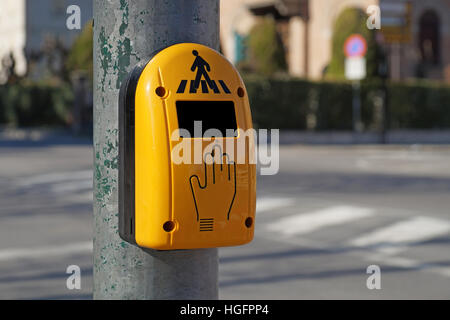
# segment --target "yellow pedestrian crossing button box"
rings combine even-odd
[[[129,75],[121,87],[119,103],[119,233],[123,239],[138,246],[160,250],[189,249],[241,245],[249,242],[253,239],[256,199],[256,167],[254,159],[254,135],[248,98],[243,81],[234,67],[219,53],[203,45],[187,43],[170,46],[154,55],[145,65],[137,66]]]

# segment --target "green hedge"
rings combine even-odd
[[[307,125],[308,119],[314,119],[315,123],[313,127],[317,130],[352,130],[352,85],[347,82],[316,82],[290,78],[275,79],[256,76],[246,76],[245,81],[251,102],[254,123],[257,128],[265,128],[296,129],[303,130],[312,127]],[[388,83],[389,96],[388,125],[390,129],[450,129],[450,86],[424,82],[416,83]],[[376,100],[382,94],[380,82],[372,81],[361,84],[362,118],[366,130],[375,129],[377,125]]]
[[[299,80],[276,80],[265,78],[260,78],[253,77],[245,80],[248,93],[250,97],[253,114],[253,120],[256,126],[264,128],[304,129],[310,92],[311,92],[311,83]]]
[[[297,130],[304,130],[308,128],[318,130],[352,130],[352,85],[347,82],[316,82],[290,78],[268,78],[257,76],[246,76],[245,80],[251,103],[255,128],[275,128]],[[0,125],[31,126],[60,126],[70,124],[70,111],[73,104],[73,94],[70,87],[65,85],[57,86],[45,84],[16,84],[14,85],[0,86]],[[425,82],[416,83],[389,83],[389,108],[388,112],[389,128],[394,129],[450,129],[450,86]],[[377,128],[377,97],[380,93],[381,82],[362,82],[361,90],[362,108],[362,119],[366,130]]]
[[[70,110],[72,106],[73,96],[72,92],[69,86],[56,86],[44,84],[15,84],[11,85],[0,86],[0,124],[24,127],[37,126],[57,126],[66,125],[70,120]]]
[[[442,85],[435,85],[425,83],[421,85],[407,84],[391,84],[389,88],[390,98],[390,124],[391,128],[407,128],[430,129],[437,129],[450,128],[450,87]]]

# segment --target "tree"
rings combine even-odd
[[[92,84],[93,76],[93,32],[92,21],[89,21],[84,27],[81,33],[76,40],[73,45],[70,51],[66,64],[68,69],[70,73],[79,72],[81,71],[86,73]]]
[[[250,31],[248,39],[249,59],[247,63],[253,71],[269,76],[277,72],[281,72],[286,71],[287,67],[285,56],[285,51],[280,37],[277,31],[275,22],[273,18],[264,18],[255,25]]]
[[[382,53],[376,41],[376,30],[369,30],[366,25],[368,16],[361,10],[356,8],[348,8],[343,11],[336,20],[334,27],[334,31],[332,39],[332,58],[326,72],[326,77],[337,79],[345,77],[345,60],[344,45],[347,38],[353,34],[359,34],[365,38],[368,50],[366,55],[367,67],[367,78],[378,77],[378,61],[380,61]]]
[[[13,84],[19,81],[20,79],[16,72],[16,61],[13,53],[11,51],[10,53],[6,55],[1,59],[1,63],[3,70],[1,75],[0,76],[0,80],[2,83],[5,82],[8,84]]]

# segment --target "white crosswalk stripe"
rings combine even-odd
[[[23,177],[15,180],[15,185],[21,187],[32,187],[39,184],[46,184],[62,182],[67,181],[90,180],[92,180],[93,176],[92,170],[84,170],[82,171],[78,171],[57,173],[43,174],[33,176],[29,177]]]
[[[269,231],[277,232],[287,236],[296,235],[302,235],[316,231],[323,228],[338,225],[357,220],[373,216],[375,210],[368,208],[349,206],[334,206],[321,210],[300,214],[283,218],[267,227]]]
[[[48,192],[59,196],[63,195],[74,196],[78,193],[92,192],[93,184],[93,175],[92,170],[79,170],[81,171],[64,172],[45,174],[41,174],[28,177],[22,177],[14,180],[13,185],[20,189],[28,192],[36,190],[48,190]]]
[[[359,221],[364,224],[364,219],[373,218],[369,225],[379,225],[375,230],[361,235],[351,234],[359,229],[347,228],[348,235],[347,240],[339,240],[343,247],[349,246],[364,249],[364,251],[358,251],[362,258],[369,261],[409,269],[416,269],[437,274],[446,278],[450,278],[450,268],[442,265],[410,257],[402,254],[414,244],[444,236],[450,236],[450,221],[433,217],[415,216],[386,225],[386,216],[376,215],[377,209],[346,205],[338,205],[315,211],[299,214],[278,219],[274,214],[272,222],[266,222],[264,230],[276,233],[282,237],[276,238],[283,242],[287,241],[292,244],[298,243],[300,238],[303,245],[309,245],[326,249],[329,243],[333,243],[335,249],[335,243],[328,239],[326,244],[315,242],[313,237],[307,237],[311,233],[320,231],[329,227],[336,227],[345,228],[346,224]],[[279,211],[288,205],[295,206],[295,198],[264,198],[259,200],[261,204],[260,208],[270,208],[266,211],[274,210]],[[261,236],[273,240],[273,236]]]
[[[15,259],[38,259],[45,258],[51,256],[64,256],[76,254],[87,254],[92,253],[93,244],[89,241],[85,241],[87,242],[82,242],[63,245],[55,246],[50,246],[31,248],[24,248],[4,249],[0,250],[0,261],[7,261]]]
[[[279,209],[285,207],[291,206],[296,203],[294,198],[283,198],[269,197],[265,197],[267,198],[262,198],[257,200],[256,208],[256,212],[259,214],[260,213],[267,212],[271,211],[275,209]]]
[[[363,247],[372,246],[378,246],[380,250],[387,254],[393,254],[404,250],[408,244],[420,242],[435,238],[444,235],[448,235],[450,231],[450,222],[440,219],[429,217],[422,217],[418,216],[404,221],[400,221],[388,226],[376,230],[368,234],[359,237],[350,241],[351,245]]]
[[[73,181],[68,182],[53,184],[51,187],[51,191],[55,193],[65,193],[78,191],[83,190],[88,190],[93,188],[93,183],[92,179],[85,179],[87,180]]]

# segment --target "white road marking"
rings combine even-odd
[[[67,197],[66,197],[68,202],[73,203],[92,203],[93,199],[93,194],[92,189],[91,191],[80,193],[74,193]]]
[[[93,180],[89,179],[90,180],[82,180],[78,181],[68,182],[53,184],[51,187],[51,191],[55,193],[63,193],[80,191],[85,190],[92,190],[93,188]]]
[[[83,170],[85,171],[80,171],[57,173],[45,174],[37,175],[29,177],[20,178],[15,181],[15,184],[20,187],[28,187],[33,186],[38,184],[53,183],[68,181],[89,180],[93,180],[93,174],[92,170]]]
[[[415,217],[405,221],[401,221],[380,229],[379,229],[350,241],[351,245],[363,247],[364,246],[374,246],[378,245],[383,246],[394,246],[394,248],[387,248],[383,251],[388,254],[393,254],[403,250],[404,246],[411,243],[424,241],[443,235],[450,233],[450,222],[445,220],[427,217]]]
[[[262,198],[257,200],[256,207],[256,212],[259,213],[270,211],[278,208],[290,206],[294,204],[295,203],[295,199],[291,198],[272,198],[268,197],[266,198]]]
[[[64,256],[66,255],[92,253],[93,249],[93,245],[92,242],[80,242],[66,245],[56,246],[51,246],[34,248],[18,249],[6,249],[0,250],[0,261],[7,261],[21,259],[39,258],[43,258],[51,256]]]
[[[293,235],[299,235],[309,233],[323,228],[369,217],[373,216],[375,210],[368,208],[349,206],[336,206],[325,209],[283,218],[267,227],[269,231],[277,232],[288,236]]]
[[[450,278],[450,268],[438,265],[438,264],[423,262],[413,259],[400,257],[390,256],[383,253],[378,250],[377,251],[363,252],[357,251],[348,253],[348,255],[360,257],[366,260],[380,264],[393,266],[406,269],[418,268],[425,272],[428,272]],[[311,248],[318,249],[326,251],[328,249],[328,245],[318,242],[318,241],[305,238],[275,237],[262,233],[258,233],[254,235],[259,238],[262,238],[268,241],[276,241],[280,243],[297,246],[301,243],[302,246],[307,246]]]
[[[406,269],[417,269],[436,274],[442,276],[446,277],[450,277],[450,268],[441,266],[433,263],[421,262],[417,260],[408,258],[399,257],[387,256],[383,254],[378,254],[366,254],[365,257],[366,260],[374,262],[381,262],[385,265],[388,265]]]

